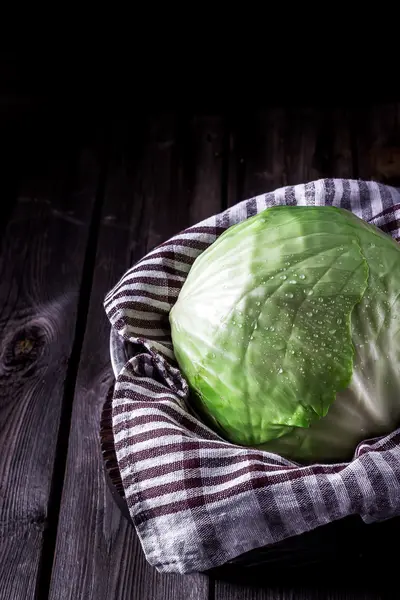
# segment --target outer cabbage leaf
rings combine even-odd
[[[346,211],[330,207],[277,207],[268,210],[231,228],[195,261],[170,316],[175,356],[191,387],[196,408],[224,437],[238,444],[263,447],[297,459],[324,460],[347,458],[362,438],[391,430],[400,415],[398,396],[400,384],[396,369],[399,363],[399,334],[393,327],[400,288],[400,250],[393,240]],[[397,285],[393,280],[393,274],[397,275]]]

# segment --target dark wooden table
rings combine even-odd
[[[361,580],[350,580],[347,588],[336,588],[336,572],[313,587],[283,579],[278,586],[269,585],[268,579],[256,586],[241,585],[200,576],[160,575],[146,563],[137,536],[116,507],[104,481],[99,443],[99,418],[112,377],[109,353],[109,327],[101,304],[106,293],[129,266],[153,247],[179,230],[245,198],[288,184],[296,184],[324,176],[370,178],[399,185],[400,179],[400,107],[394,104],[360,108],[270,108],[263,111],[228,114],[159,114],[133,119],[93,120],[84,124],[62,125],[62,114],[47,120],[44,128],[39,117],[20,121],[17,114],[2,121],[0,145],[0,192],[2,197],[0,274],[0,318],[1,338],[0,393],[0,599],[103,600],[252,600],[308,598],[399,598],[400,592],[384,590],[384,572],[381,589],[365,589]]]

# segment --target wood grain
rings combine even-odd
[[[295,185],[323,177],[352,177],[353,167],[350,128],[350,116],[345,109],[272,108],[268,110],[230,117],[229,131],[228,205],[232,205],[241,200],[267,192],[286,185]]]
[[[0,598],[27,599],[34,597],[44,533],[51,524],[48,520],[49,500],[68,362],[73,342],[82,267],[93,203],[91,177],[93,171],[85,156],[79,166],[73,149],[64,147],[59,153],[54,147],[47,155],[32,155],[30,170],[36,175],[22,180],[16,206],[2,240],[0,260],[0,446],[2,450],[0,457]]]
[[[353,588],[350,580],[347,589],[343,588],[337,591],[333,591],[321,582],[319,586],[289,589],[287,586],[276,587],[268,589],[260,589],[250,586],[236,586],[234,590],[227,584],[222,584],[215,597],[215,600],[380,600],[392,598],[394,600],[397,596],[393,593],[376,590],[364,591],[359,591]]]
[[[12,129],[9,125],[8,121],[5,116],[0,114],[0,161],[2,177],[1,188],[1,201],[0,240],[3,238],[6,227],[15,205],[17,189],[17,176],[16,141]]]
[[[275,189],[285,184],[284,165],[284,143],[285,111],[281,109],[273,109],[246,115],[240,114],[231,116],[229,127],[228,206],[250,197]]]
[[[353,144],[353,125],[352,114],[349,109],[341,108],[328,108],[320,111],[319,122],[319,126],[316,132],[316,137],[313,156],[314,176],[318,178],[320,177],[337,178],[352,178],[357,177]]]
[[[133,129],[124,125],[115,132],[115,149],[112,153],[99,238],[91,299],[80,367],[77,380],[66,474],[50,596],[54,600],[79,599],[112,600],[207,600],[209,590],[208,579],[201,575],[182,577],[174,575],[160,575],[146,561],[134,529],[121,515],[105,485],[99,443],[99,424],[101,411],[112,376],[109,355],[109,326],[103,311],[102,302],[105,295],[130,264],[138,260],[152,247],[191,223],[220,209],[220,158],[217,154],[221,131],[220,119],[175,118],[166,114],[148,124],[144,123]]]
[[[354,119],[356,131],[356,142],[359,173],[360,178],[375,180],[391,185],[400,186],[400,104],[392,104],[369,107],[355,111]]]

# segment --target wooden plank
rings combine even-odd
[[[230,121],[229,130],[228,207],[244,199],[275,189],[285,184],[284,161],[284,145],[285,113],[283,109],[273,109],[251,114],[234,115]]]
[[[343,109],[312,109],[304,108],[294,109],[273,108],[248,115],[237,115],[231,118],[229,129],[229,164],[228,187],[228,205],[232,205],[241,200],[274,190],[282,186],[302,183],[323,177],[351,177],[353,173],[349,113]]]
[[[219,116],[210,116],[194,117],[188,125],[189,133],[187,143],[181,144],[182,152],[183,173],[187,173],[191,178],[187,176],[183,187],[187,189],[188,199],[190,210],[189,221],[191,225],[201,221],[218,212],[222,209],[222,200],[221,195],[223,182],[221,181],[223,165],[223,142],[224,134],[223,119]]]
[[[398,187],[400,186],[400,104],[388,104],[365,108],[355,111],[354,119],[356,132],[356,142],[359,177],[365,179],[370,179]]]
[[[309,141],[314,147],[312,162],[314,168],[314,172],[309,174],[317,178],[323,177],[334,178],[353,178],[357,176],[353,144],[353,124],[351,110],[342,108],[328,108],[320,112],[319,125],[316,131],[316,138],[314,144],[309,136]]]
[[[26,599],[34,598],[44,534],[52,524],[49,520],[50,493],[61,414],[64,406],[64,385],[73,342],[82,269],[93,205],[93,166],[84,157],[78,173],[76,156],[68,143],[60,150],[47,146],[42,154],[38,141],[29,166],[32,177],[23,177],[17,202],[4,236],[0,261],[0,328],[1,332],[0,395],[0,486],[0,598]]]
[[[1,182],[1,208],[0,231],[0,240],[2,240],[10,217],[14,208],[16,201],[18,174],[16,173],[18,163],[17,154],[18,144],[15,133],[15,129],[10,126],[8,113],[0,115],[0,161],[2,177]]]
[[[219,598],[226,600],[377,600],[395,598],[396,596],[379,591],[358,591],[353,588],[353,583],[350,578],[347,587],[343,587],[336,591],[332,591],[321,581],[316,585],[311,585],[302,589],[296,588],[289,590],[285,587],[276,587],[264,590],[251,585],[237,585],[234,590],[227,584],[222,584],[221,589],[222,594],[216,596],[216,600]]]
[[[109,326],[102,308],[102,299],[127,267],[139,259],[152,247],[188,225],[220,209],[220,157],[221,123],[219,118],[193,119],[165,115],[143,125],[144,130],[123,124],[116,136],[115,149],[112,154],[99,239],[93,286],[80,367],[77,380],[66,474],[50,597],[55,600],[78,599],[205,600],[209,593],[208,579],[201,575],[182,577],[174,575],[161,575],[148,565],[133,527],[122,517],[105,485],[98,438],[101,409],[112,377],[109,355]]]

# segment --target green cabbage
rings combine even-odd
[[[179,365],[190,386],[194,409],[224,438],[240,445],[263,448],[300,461],[349,460],[360,440],[391,432],[400,423],[400,329],[400,247],[392,238],[347,211],[331,207],[280,207],[269,209],[229,229],[194,262],[170,316],[174,352]]]

